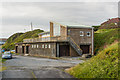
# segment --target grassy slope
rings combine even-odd
[[[103,50],[106,46],[107,45],[111,44],[116,40],[118,40],[118,38],[120,35],[118,34],[118,30],[120,30],[120,29],[102,29],[98,30],[96,33],[95,31],[94,38],[94,46],[95,50],[94,48],[96,54],[99,50],[100,51]]]
[[[7,41],[6,42],[2,47],[8,50],[13,49],[14,49],[15,43],[22,42],[23,42],[23,39],[29,38],[33,38],[38,37],[38,33],[44,32],[42,31],[44,30],[36,29],[38,30],[30,31],[29,31],[25,33],[17,33],[9,37]]]
[[[97,56],[95,56],[89,60],[84,63],[78,65],[70,69],[68,72],[69,73],[75,77],[78,78],[117,78],[118,76],[118,51],[117,47],[118,49],[118,44],[116,44],[118,43],[114,44],[101,51]]]
[[[118,43],[117,41],[115,42],[113,41],[117,40],[118,40],[118,29],[111,29],[107,30],[103,29],[105,30],[98,30],[95,35],[95,48],[98,49],[99,49],[98,52],[99,54],[93,57],[89,60],[84,63],[78,65],[74,67],[69,69],[67,72],[74,76],[74,77],[79,78],[117,78],[118,76]],[[104,47],[105,45],[105,49]]]
[[[14,46],[10,43],[15,42],[16,38],[17,38],[23,34],[24,33],[16,33],[14,34],[8,38],[6,42],[2,47],[3,48],[9,49],[10,48]]]

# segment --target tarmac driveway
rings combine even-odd
[[[81,60],[60,60],[59,58],[59,60],[44,58],[40,58],[25,56],[13,56],[13,59],[10,59],[6,61],[3,65],[4,66],[8,67],[7,68],[7,70],[3,71],[2,74],[2,78],[73,78],[73,77],[63,71],[65,69],[71,67],[75,65],[84,62]]]

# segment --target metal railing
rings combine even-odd
[[[74,43],[78,49],[79,48],[81,50],[82,50],[78,44],[74,41],[74,39],[69,36],[68,38],[69,42]]]
[[[68,41],[72,47],[76,50],[79,55],[82,55],[82,51],[80,47],[74,40],[74,39],[69,36],[61,36],[63,37],[59,36],[54,36],[56,37],[47,37],[39,38],[25,39],[22,41],[25,43],[38,42],[43,42],[56,41]]]
[[[38,38],[26,39],[23,40],[24,43],[29,42],[27,43],[32,42],[42,42],[55,41],[67,41],[68,40],[66,36],[62,37],[58,36],[54,37],[48,37]]]
[[[68,39],[70,44],[75,50],[79,55],[82,55],[82,50],[78,44],[74,41],[74,39],[69,36]]]

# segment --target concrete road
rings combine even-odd
[[[4,66],[8,67],[7,68],[7,70],[3,71],[2,74],[2,78],[74,78],[68,74],[64,72],[64,69],[71,67],[75,65],[84,62],[81,60],[59,60],[44,58],[40,58],[25,56],[13,56],[13,59],[10,59],[6,61],[3,65]]]

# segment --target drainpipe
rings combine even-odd
[[[92,55],[94,55],[94,27],[92,27]]]

